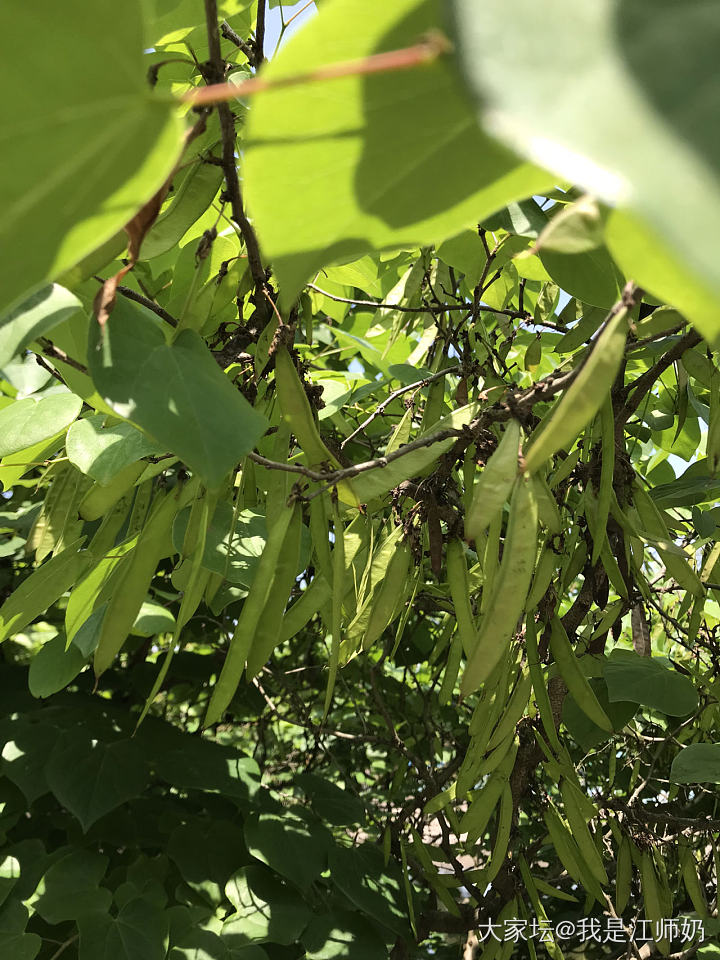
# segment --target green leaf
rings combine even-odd
[[[38,953],[42,944],[41,938],[36,933],[25,933],[28,917],[28,910],[23,904],[15,900],[11,900],[0,911],[0,949],[3,955],[14,960],[34,960]]]
[[[309,798],[314,811],[321,819],[334,825],[342,826],[360,823],[364,822],[366,817],[365,810],[361,800],[348,791],[342,789],[327,779],[315,774],[307,773],[301,773],[295,776],[295,783],[300,786]]]
[[[150,0],[145,5],[145,46],[160,47],[184,41],[196,49],[198,44],[205,44],[205,55],[207,51],[206,25],[202,6],[198,6],[196,0]],[[254,24],[255,0],[219,0],[217,6],[219,19],[228,21],[232,27],[244,37],[249,36]]]
[[[179,943],[174,944],[167,960],[269,960],[267,953],[260,947],[254,944],[245,944],[241,946],[229,946],[221,936],[207,929],[190,929],[182,938]]]
[[[54,749],[59,733],[57,727],[44,723],[34,723],[22,718],[4,721],[0,727],[0,739],[3,743],[2,756],[2,773],[21,790],[29,804],[49,790],[45,772],[45,766]]]
[[[33,907],[47,923],[54,924],[69,920],[75,920],[83,915],[97,911],[106,912],[112,901],[112,893],[99,885],[107,870],[108,858],[90,850],[76,849],[54,863],[45,874],[38,888],[38,893],[33,902]]]
[[[614,205],[628,206],[638,231],[627,256],[612,242],[611,248],[625,271],[654,294],[666,297],[698,324],[707,338],[715,337],[720,326],[709,305],[720,289],[720,264],[715,252],[715,225],[720,218],[720,134],[711,119],[720,110],[720,88],[714,81],[720,25],[714,6],[703,0],[692,0],[680,6],[670,0],[641,0],[620,4],[607,0],[578,6],[570,0],[554,0],[551,17],[546,7],[526,0],[514,4],[511,19],[502,0],[477,5],[476,0],[451,0],[456,45],[467,82],[475,96],[482,125],[523,155]],[[566,50],[567,57],[548,56],[548,48]]]
[[[8,853],[19,861],[21,871],[14,890],[14,897],[9,899],[6,908],[10,911],[14,898],[26,902],[32,897],[38,886],[45,871],[54,858],[46,852],[44,844],[38,839],[25,839],[11,845],[8,849]]]
[[[259,769],[255,761],[229,746],[224,746],[212,741],[189,737],[174,749],[166,747],[153,756],[153,766],[156,774],[177,788],[219,792],[226,796],[246,801],[252,798],[259,788]]]
[[[230,955],[227,946],[217,934],[209,930],[191,929],[181,938],[180,942],[173,945],[169,954],[168,960],[230,960]],[[266,957],[261,957],[261,960],[266,960]]]
[[[45,562],[20,584],[0,608],[0,642],[20,631],[38,616],[47,611],[70,586],[78,580],[93,558],[87,551],[79,551],[82,541],[77,541],[65,550]]]
[[[75,643],[66,648],[66,640],[64,634],[59,634],[44,645],[31,661],[28,677],[29,688],[32,695],[38,698],[45,698],[63,689],[78,675],[85,665],[87,659]]]
[[[347,911],[336,911],[314,919],[302,936],[302,942],[307,952],[307,960],[381,960],[388,955],[387,949],[381,937],[368,925],[367,918],[361,914]]]
[[[541,249],[540,258],[544,267],[555,282],[565,291],[583,302],[608,309],[620,300],[623,281],[605,246],[599,246],[593,249],[578,253],[570,253]]]
[[[109,606],[109,600],[98,606],[80,625],[72,635],[71,644],[77,648],[85,658],[89,658],[94,652],[99,642],[102,631],[104,614]]]
[[[358,847],[349,848],[333,847],[330,853],[329,863],[332,879],[348,898],[364,913],[368,914],[384,926],[400,936],[408,936],[408,921],[402,880],[397,869],[385,867],[381,849],[369,843],[365,843]]]
[[[40,289],[13,310],[0,317],[0,367],[2,367],[31,342],[71,316],[75,312],[81,308],[81,303],[75,295],[58,284],[51,284]]]
[[[562,719],[571,736],[585,751],[589,751],[598,745],[606,742],[613,737],[613,733],[604,730],[594,723],[578,705],[572,695],[568,693],[563,702]],[[619,733],[637,712],[637,703],[624,701],[610,702],[606,683],[601,678],[589,678],[589,682],[598,701],[610,720],[615,733]]]
[[[175,618],[169,610],[157,603],[148,601],[143,603],[133,625],[131,632],[134,635],[146,637],[154,636],[161,633],[172,633],[176,625]]]
[[[577,254],[591,251],[603,244],[604,214],[593,197],[585,196],[561,209],[550,221],[538,238],[534,248],[566,254]]]
[[[24,77],[6,106],[3,119],[3,146],[0,155],[0,205],[3,211],[0,245],[4,250],[23,253],[3,256],[0,266],[0,283],[3,304],[10,304],[29,287],[60,273],[116,233],[159,188],[175,164],[181,145],[182,120],[170,103],[154,99],[148,92],[142,60],[143,40],[140,0],[129,0],[120,18],[114,0],[99,0],[93,6],[93,17],[88,20],[86,4],[77,0],[59,6],[51,0],[40,0],[30,6],[3,6],[0,16],[0,31],[6,44],[4,65],[8,75]],[[57,51],[61,48],[68,64],[82,63],[82,69],[57,70]],[[27,38],[33,36],[33,70],[27,70]],[[43,122],[35,122],[39,103],[43,111]]]
[[[321,825],[286,812],[282,814],[260,812],[249,816],[245,823],[245,836],[248,848],[253,855],[279,873],[291,880],[303,890],[307,890],[312,882],[325,869],[330,838],[328,833]]]
[[[0,411],[0,458],[26,449],[47,440],[67,427],[78,415],[82,407],[82,399],[70,393],[59,393],[40,399],[28,398],[17,400]]]
[[[267,527],[265,516],[252,510],[239,510],[233,527],[234,512],[232,503],[223,501],[218,503],[207,531],[202,563],[204,567],[222,575],[231,583],[239,583],[249,587],[252,582],[267,539]],[[186,508],[176,516],[173,528],[173,541],[176,551],[181,552],[191,508]]]
[[[720,783],[720,743],[694,743],[684,748],[676,755],[673,761],[670,774],[670,781],[677,783]]]
[[[640,656],[633,651],[614,649],[604,665],[604,674],[607,685],[610,702],[628,701],[656,709],[669,716],[687,716],[697,708],[698,702],[697,692],[690,679],[671,669],[658,658]]]
[[[187,818],[187,822],[173,830],[167,842],[167,854],[177,865],[182,876],[189,886],[200,895],[203,901],[216,908],[223,899],[225,885],[239,864],[246,863],[249,859],[243,839],[242,830],[235,824],[225,820],[202,818]]]
[[[682,476],[671,482],[658,485],[650,491],[652,497],[657,507],[664,510],[674,507],[694,505],[717,501],[720,497],[720,480],[713,480],[708,473],[700,474],[695,473],[690,476]]]
[[[68,459],[85,474],[103,485],[107,485],[122,469],[144,457],[165,452],[131,424],[122,422],[105,426],[106,417],[101,414],[81,419],[72,424],[67,434],[66,447]]]
[[[131,302],[121,301],[116,306],[106,324],[104,338],[96,324],[91,329],[87,362],[97,389],[118,415],[127,418],[180,458],[212,487],[218,487],[225,476],[254,445],[266,429],[267,421],[257,413],[224,375],[201,338],[192,330],[183,330],[172,343],[168,343],[153,313]]]
[[[479,131],[448,59],[414,69],[343,78],[259,94],[250,110],[245,168],[245,187],[264,251],[272,262],[287,302],[320,266],[383,247],[428,244],[452,236],[513,201],[538,193],[550,185],[547,174],[518,162],[515,156]],[[443,28],[443,5],[437,0],[340,0],[328,5],[288,42],[264,73],[268,80],[305,72],[310,62],[314,68],[413,45],[426,31]]]
[[[79,731],[73,731],[64,735],[59,741],[46,769],[49,786],[61,804],[75,816],[85,831],[98,819],[128,800],[141,794],[147,783],[146,769],[139,749],[132,740],[119,740],[112,742],[97,741]]]
[[[226,885],[225,894],[235,908],[236,913],[229,916],[223,926],[222,936],[229,944],[256,941],[260,942],[269,941],[288,945],[295,943],[307,924],[311,914],[308,906],[295,890],[289,887],[268,869],[257,864],[244,868],[233,875]]]
[[[79,960],[164,960],[167,952],[167,920],[164,912],[142,899],[135,899],[124,905],[115,918],[100,912],[81,917],[79,922],[80,940]]]

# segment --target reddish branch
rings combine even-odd
[[[418,43],[410,47],[384,53],[374,54],[361,60],[353,60],[324,66],[312,71],[267,81],[260,77],[253,77],[239,84],[216,82],[203,88],[197,88],[184,94],[181,99],[194,105],[212,105],[270,90],[347,77],[409,69],[432,62],[451,48],[447,39],[441,33],[432,33]],[[214,9],[215,30],[217,34],[217,16],[215,0],[206,0],[206,10],[211,5]],[[211,46],[211,60],[213,55]]]

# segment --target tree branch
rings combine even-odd
[[[682,356],[684,352],[702,342],[702,338],[696,331],[692,330],[686,334],[664,355],[633,383],[629,384],[625,390],[626,398],[623,406],[616,418],[616,424],[621,427],[638,408],[643,398],[651,389],[663,372]]]
[[[225,20],[220,26],[220,31],[223,37],[231,42],[241,50],[245,55],[250,63],[254,65],[254,59],[255,55],[252,46],[235,32]]]
[[[376,309],[384,309],[415,314],[426,312],[434,314],[452,310],[462,310],[469,313],[475,308],[466,303],[434,305],[424,304],[420,307],[405,306],[369,300],[346,298],[332,294],[313,283],[307,283],[307,287],[336,302],[347,303],[352,305],[370,307]],[[525,311],[494,308],[481,304],[477,310],[528,321],[533,318]]]
[[[233,115],[227,103],[222,102],[217,104],[222,140],[222,165],[233,218],[239,227],[245,243],[251,273],[257,291],[263,289],[265,282],[265,272],[262,263],[258,241],[253,228],[245,215],[236,164],[236,139]],[[224,66],[221,51],[216,0],[205,0],[205,9],[210,58],[209,71],[211,84],[221,84],[224,79]]]
[[[402,446],[387,455],[332,471],[316,471],[301,465],[269,460],[254,452],[248,454],[251,460],[267,468],[303,475],[313,481],[332,486],[343,480],[350,479],[370,470],[382,468],[410,453],[450,438],[471,436],[484,429],[488,423],[500,422],[531,408],[533,404],[546,399],[568,386],[577,374],[577,369],[560,375],[552,374],[529,389],[518,391],[516,396],[510,395],[505,402],[499,401],[484,411],[468,425],[458,428],[448,428],[425,437],[421,437]],[[312,499],[325,490],[318,490],[307,499]]]
[[[121,295],[130,300],[142,305],[150,310],[167,323],[174,327],[178,327],[178,320],[171,315],[161,306],[153,300],[137,292],[131,288],[119,284],[116,289]]]
[[[266,8],[266,0],[259,0],[258,5],[254,46],[254,65],[256,69],[260,67],[264,61],[264,46],[265,30]]]
[[[87,367],[75,360],[62,350],[58,348],[49,340],[43,337],[39,337],[37,341],[43,348],[43,353],[50,358],[58,360],[77,370],[78,371],[87,375],[88,371]]]
[[[420,389],[426,386],[432,382],[443,377],[447,374],[457,373],[461,371],[461,365],[456,365],[439,371],[424,379],[402,387],[394,391],[383,401],[379,404],[376,408],[341,444],[341,449],[345,447],[355,436],[362,432],[396,399],[407,392]]]
[[[642,806],[635,806],[631,807],[618,799],[605,800],[603,805],[604,809],[619,810],[629,819],[642,825],[653,824],[665,824],[675,829],[677,833],[686,831],[698,833],[714,832],[720,830],[720,820],[716,819],[695,818],[681,817],[671,813],[663,813],[656,810],[649,810]]]

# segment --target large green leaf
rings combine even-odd
[[[570,734],[584,750],[589,751],[600,743],[604,743],[613,737],[613,733],[604,730],[595,724],[579,706],[572,695],[568,693],[563,702],[562,719]],[[589,678],[589,682],[602,708],[610,719],[616,735],[630,721],[637,711],[637,703],[624,701],[611,702],[608,697],[607,684],[600,678]]]
[[[80,301],[69,291],[57,284],[51,284],[40,289],[13,310],[0,317],[0,367],[4,366],[13,356],[21,351],[27,344],[67,319],[81,307]]]
[[[82,407],[82,399],[70,393],[58,393],[41,399],[27,398],[18,400],[0,411],[0,458],[26,449],[48,439],[67,427],[78,415]]]
[[[58,801],[77,818],[85,831],[98,819],[124,802],[141,794],[147,782],[146,769],[138,747],[131,739],[108,742],[94,740],[88,735],[73,731],[62,737],[46,768],[48,782]]]
[[[33,902],[34,908],[46,922],[53,924],[75,919],[84,914],[96,911],[106,911],[112,900],[112,893],[99,885],[107,870],[108,858],[90,850],[75,849],[54,863],[45,874],[38,888],[37,898]]]
[[[132,635],[148,637],[162,633],[173,632],[176,625],[175,617],[168,609],[157,603],[149,601],[143,603],[132,627]]]
[[[3,775],[19,787],[29,804],[49,790],[44,769],[53,749],[58,736],[57,727],[44,723],[32,723],[22,718],[4,721],[0,726],[0,740],[3,744],[1,769]]]
[[[194,737],[187,738],[173,748],[171,744],[156,753],[153,759],[153,767],[156,774],[174,786],[179,788],[219,792],[224,795],[246,801],[253,797],[259,788],[259,769],[255,761],[229,746],[224,746],[214,742]]]
[[[3,956],[11,957],[15,960],[34,960],[38,953],[42,944],[41,938],[36,933],[25,933],[28,916],[27,908],[21,903],[16,900],[11,900],[0,911],[0,948]]]
[[[600,246],[593,249],[578,253],[569,253],[547,250],[541,251],[540,258],[544,267],[555,282],[565,291],[583,302],[609,309],[620,298],[623,281],[606,248]]]
[[[99,912],[85,916],[79,921],[80,939],[79,960],[147,960],[164,960],[167,952],[167,919],[164,912],[145,900],[137,898],[126,903],[115,917]]]
[[[77,645],[72,643],[66,650],[66,638],[62,633],[48,641],[32,659],[28,676],[29,689],[34,697],[45,698],[64,688],[80,673],[86,662],[86,658]]]
[[[720,743],[695,743],[686,747],[677,754],[673,761],[670,774],[670,781],[677,783],[700,783],[705,782],[720,783]]]
[[[129,301],[120,301],[116,306],[102,334],[96,324],[91,329],[88,351],[88,364],[97,389],[119,415],[130,420],[183,460],[211,486],[218,486],[226,475],[255,444],[268,425],[265,418],[258,414],[224,375],[200,337],[194,331],[185,330],[170,344],[152,312]]]
[[[611,247],[622,267],[642,283],[666,285],[662,270],[652,265],[656,244],[669,262],[678,261],[690,291],[696,283],[716,293],[720,290],[720,267],[715,248],[715,226],[720,218],[720,130],[712,120],[720,108],[720,88],[715,79],[720,26],[716,5],[700,0],[679,4],[671,0],[599,0],[579,5],[571,0],[551,0],[543,4],[521,0],[513,5],[511,17],[503,0],[451,0],[456,25],[455,38],[463,70],[477,101],[483,125],[532,160],[605,199],[632,208],[650,242],[648,250],[636,245],[634,260],[625,261],[619,248]],[[720,324],[702,309],[696,320],[707,337],[717,334]],[[563,56],[548,55],[549,50],[563,50]]]
[[[361,846],[352,848],[333,847],[330,856],[330,867],[332,879],[351,901],[363,912],[368,914],[384,926],[401,936],[407,935],[408,930],[407,909],[401,878],[397,869],[385,867],[383,855],[379,847],[366,843]]]
[[[187,884],[201,896],[203,900],[216,908],[223,899],[225,886],[235,870],[249,859],[240,826],[225,820],[202,818],[188,818],[187,822],[177,827],[171,834],[167,843],[167,855],[174,860]]]
[[[638,656],[634,651],[615,649],[603,666],[610,701],[628,701],[656,709],[670,716],[685,716],[697,709],[698,695],[690,679],[670,668],[658,658]]]
[[[415,69],[322,82],[258,95],[250,113],[245,168],[246,191],[264,251],[272,261],[287,301],[320,266],[385,247],[438,242],[507,205],[548,187],[551,178],[537,169],[520,163],[515,156],[479,131],[448,57]],[[318,15],[287,44],[265,72],[268,80],[304,72],[308,69],[413,45],[426,31],[443,26],[440,0],[337,0],[322,7]]]
[[[248,817],[245,824],[245,836],[248,848],[253,855],[296,884],[303,890],[307,889],[326,867],[330,836],[320,823],[316,823],[286,812],[279,814],[265,812]]]
[[[21,78],[4,108],[0,156],[0,208],[4,211],[0,228],[2,305],[10,304],[27,289],[63,271],[114,234],[160,186],[177,160],[183,123],[171,104],[150,96],[142,61],[143,40],[140,0],[128,0],[119,16],[115,0],[96,0],[90,16],[83,0],[71,0],[60,5],[50,0],[39,0],[30,4],[4,4],[0,10],[0,33],[3,37],[5,76]],[[67,65],[82,64],[81,68],[58,69],[57,51],[61,50]],[[28,70],[29,38],[32,51],[32,68]]]
[[[237,911],[225,921],[222,935],[230,944],[251,941],[270,941],[288,945],[294,943],[307,924],[310,917],[310,909],[297,892],[286,885],[268,869],[259,865],[247,866],[234,874],[225,887],[225,894]]]
[[[307,960],[381,960],[387,956],[387,949],[383,941],[368,923],[366,918],[360,914],[347,911],[338,911],[315,918],[303,934],[302,941],[307,951]]]
[[[366,816],[364,807],[360,799],[347,790],[343,790],[329,780],[312,773],[301,773],[295,776],[295,783],[300,786],[308,797],[314,810],[324,821],[336,825],[348,825],[364,822]]]

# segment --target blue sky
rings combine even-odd
[[[265,56],[271,59],[281,33],[283,18],[286,24],[295,17],[286,29],[283,38],[283,43],[305,22],[314,14],[316,9],[313,1],[306,7],[307,0],[302,0],[296,3],[282,3],[282,16],[280,6],[268,9],[266,22],[265,45]]]

